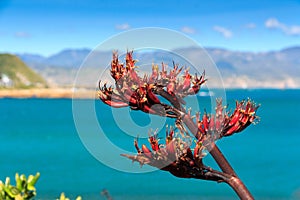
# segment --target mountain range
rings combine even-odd
[[[179,49],[175,49],[174,52],[184,55],[186,60],[199,60],[199,63],[205,67],[208,55],[211,57],[218,69],[223,79],[224,86],[230,88],[300,88],[300,46],[294,46],[277,51],[261,52],[248,52],[234,51],[218,48],[206,48],[205,52],[197,48],[191,47]],[[28,54],[19,54],[18,56],[28,65],[44,77],[50,85],[65,86],[72,86],[78,70],[83,62],[85,67],[92,73],[95,69],[100,67],[104,68],[107,67],[112,56],[112,51],[93,51],[92,54],[90,49],[67,49],[48,57],[44,57],[40,55]],[[163,61],[172,66],[172,54],[157,50],[153,51],[138,52],[134,55],[140,62],[138,64],[142,65],[146,63],[160,63]],[[89,73],[86,73],[82,86],[87,87],[95,87],[95,82],[89,80]],[[218,85],[211,85],[218,88]],[[85,60],[88,55],[89,59]]]

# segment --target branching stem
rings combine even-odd
[[[254,199],[250,192],[246,187],[242,181],[240,180],[231,166],[221,151],[214,142],[208,147],[210,153],[220,168],[221,168],[222,172],[220,172],[213,170],[206,173],[212,173],[221,177],[223,181],[230,185],[235,192],[236,192],[240,199],[247,200],[249,200]],[[170,102],[174,107],[174,109],[176,109],[181,112],[179,113],[185,113],[181,117],[181,119],[195,137],[198,139],[199,135],[197,134],[198,130],[197,126],[191,118],[181,106],[179,102],[174,99],[173,97],[163,90],[158,90],[154,92],[156,93],[164,98]]]

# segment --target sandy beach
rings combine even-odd
[[[90,98],[88,99],[97,97],[96,96],[96,92],[95,90],[83,89],[79,89],[75,90],[70,88],[33,88],[31,89],[0,89],[0,98]]]

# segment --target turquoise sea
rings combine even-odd
[[[5,180],[6,175],[13,178],[16,172],[28,174],[35,174],[38,170],[42,175],[36,186],[38,192],[37,199],[56,199],[62,191],[72,198],[80,195],[85,199],[105,199],[99,193],[106,188],[114,199],[170,199],[174,200],[185,199],[236,199],[235,193],[225,184],[220,184],[200,180],[184,179],[177,178],[164,171],[158,171],[134,174],[117,171],[106,166],[93,157],[83,145],[77,133],[73,120],[71,99],[0,99],[0,180]],[[249,127],[243,132],[232,137],[225,138],[217,143],[238,174],[245,183],[256,199],[300,199],[300,90],[227,90],[227,102],[233,106],[235,98],[239,100],[249,97],[262,105],[257,112],[261,119],[257,125]],[[94,101],[99,119],[106,122],[102,124],[107,127],[109,138],[116,144],[133,151],[133,139],[122,133],[113,121],[110,108],[99,101]],[[143,119],[144,113],[132,112],[133,117],[142,124],[147,124],[148,117]],[[198,97],[204,106],[210,101],[208,97]],[[206,161],[213,167],[217,167],[208,155]],[[93,101],[95,100],[80,100],[84,101]]]

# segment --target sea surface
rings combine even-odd
[[[36,185],[38,194],[36,199],[53,199],[58,198],[61,192],[74,199],[77,195],[81,195],[84,199],[106,199],[100,194],[103,189],[107,190],[114,199],[173,199],[237,199],[232,189],[225,184],[198,180],[177,178],[165,171],[154,171],[146,173],[129,173],[113,169],[97,160],[82,143],[81,138],[83,133],[78,134],[73,118],[72,105],[72,99],[44,99],[32,98],[30,99],[0,99],[0,180],[4,180],[8,176],[13,179],[16,172],[28,175],[40,172],[42,176]],[[226,94],[229,107],[233,107],[236,100],[247,99],[248,97],[261,104],[258,113],[261,121],[256,125],[252,125],[243,132],[221,140],[217,144],[256,199],[300,199],[300,90],[228,90]],[[110,107],[97,100],[80,100],[94,105],[100,125],[111,142],[123,149],[134,152],[133,141],[136,128],[132,125],[132,135],[125,134],[115,123]],[[129,115],[141,126],[149,125],[150,119],[145,113],[133,111]],[[205,106],[210,106],[210,97],[198,96],[202,113]],[[138,169],[139,165],[117,155],[117,158]],[[209,155],[204,159],[209,166],[217,167]],[[87,133],[93,124],[85,121]],[[109,156],[111,152],[102,149],[101,153]],[[101,146],[101,139],[94,144]],[[124,116],[124,123],[126,123],[126,116]],[[85,115],[89,113],[81,112]]]

